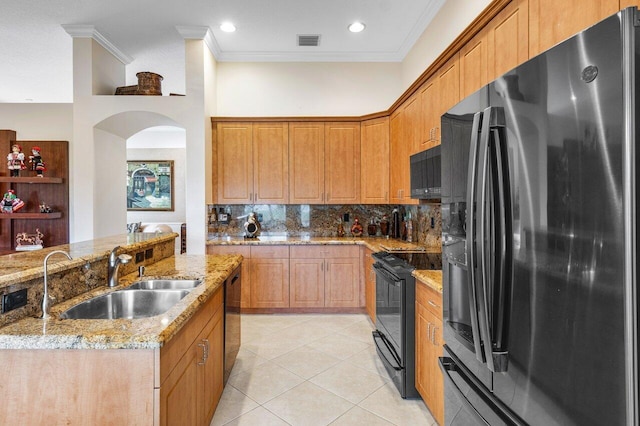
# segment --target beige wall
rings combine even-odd
[[[72,123],[73,113],[73,108],[72,104],[55,104],[21,103],[16,104],[0,103],[0,129],[16,130],[17,134],[17,138],[21,140],[64,140],[71,141],[73,134],[73,127]]]
[[[280,62],[271,63],[251,62],[241,63],[219,62],[217,66],[217,116],[360,116],[388,109],[398,98],[447,47],[489,4],[492,0],[447,0],[434,19],[402,62],[350,63],[320,63],[314,62],[302,63]]]
[[[493,0],[447,0],[441,9],[404,59],[402,65],[402,74],[401,78],[403,90],[407,89],[463,31]]]
[[[117,87],[125,85],[125,65],[118,59],[105,49],[96,41],[92,40],[93,61],[92,72],[92,95],[114,95]]]
[[[397,98],[401,92],[401,63],[395,63],[254,63],[240,63],[218,62],[218,71],[217,116],[357,116],[387,109]]]

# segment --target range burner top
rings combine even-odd
[[[405,252],[392,252],[394,253],[384,252],[374,253],[373,255],[376,260],[390,269],[397,271],[410,271],[414,269],[427,270],[440,270],[442,267],[442,256],[440,252]]]

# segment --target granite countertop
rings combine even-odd
[[[207,245],[311,245],[363,245],[374,251],[384,251],[389,249],[398,250],[424,250],[430,252],[440,252],[442,248],[438,247],[431,248],[422,246],[416,243],[411,243],[403,240],[380,237],[317,237],[304,235],[300,236],[261,236],[254,238],[245,238],[240,236],[210,237],[207,242]]]
[[[46,255],[55,250],[65,250],[72,256],[73,260],[68,260],[61,256],[53,258],[48,267],[48,272],[53,273],[73,267],[79,267],[86,263],[108,258],[112,249],[117,246],[121,246],[128,251],[135,251],[166,241],[173,241],[178,235],[174,233],[129,233],[87,241],[56,246],[34,251],[21,252],[0,256],[0,288],[32,279],[43,277],[43,262]]]
[[[163,277],[188,278],[201,278],[205,281],[164,314],[150,318],[107,320],[60,320],[59,316],[62,312],[80,302],[95,296],[122,289],[132,282],[138,280],[137,272],[122,277],[119,286],[114,288],[102,287],[72,299],[51,307],[51,319],[25,318],[0,328],[0,349],[157,349],[174,336],[208,298],[223,284],[225,280],[242,261],[242,255],[180,255],[165,259],[148,266],[145,273],[147,279]]]
[[[412,274],[415,278],[424,283],[441,294],[443,290],[442,287],[442,270],[414,270]]]

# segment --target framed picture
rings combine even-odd
[[[132,211],[174,211],[173,183],[173,160],[161,161],[155,160],[153,161],[127,161],[127,210]]]

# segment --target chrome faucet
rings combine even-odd
[[[49,311],[48,281],[48,277],[47,264],[50,257],[55,254],[62,254],[66,256],[70,260],[73,258],[67,252],[60,250],[56,250],[51,252],[45,256],[43,264],[44,270],[44,292],[42,304],[42,314],[41,318],[46,319],[50,318]]]
[[[107,285],[110,287],[115,287],[118,283],[119,280],[118,275],[119,266],[122,264],[127,264],[132,258],[132,256],[127,254],[122,254],[116,257],[116,253],[120,246],[115,246],[112,250],[109,256],[108,263],[108,281]]]

